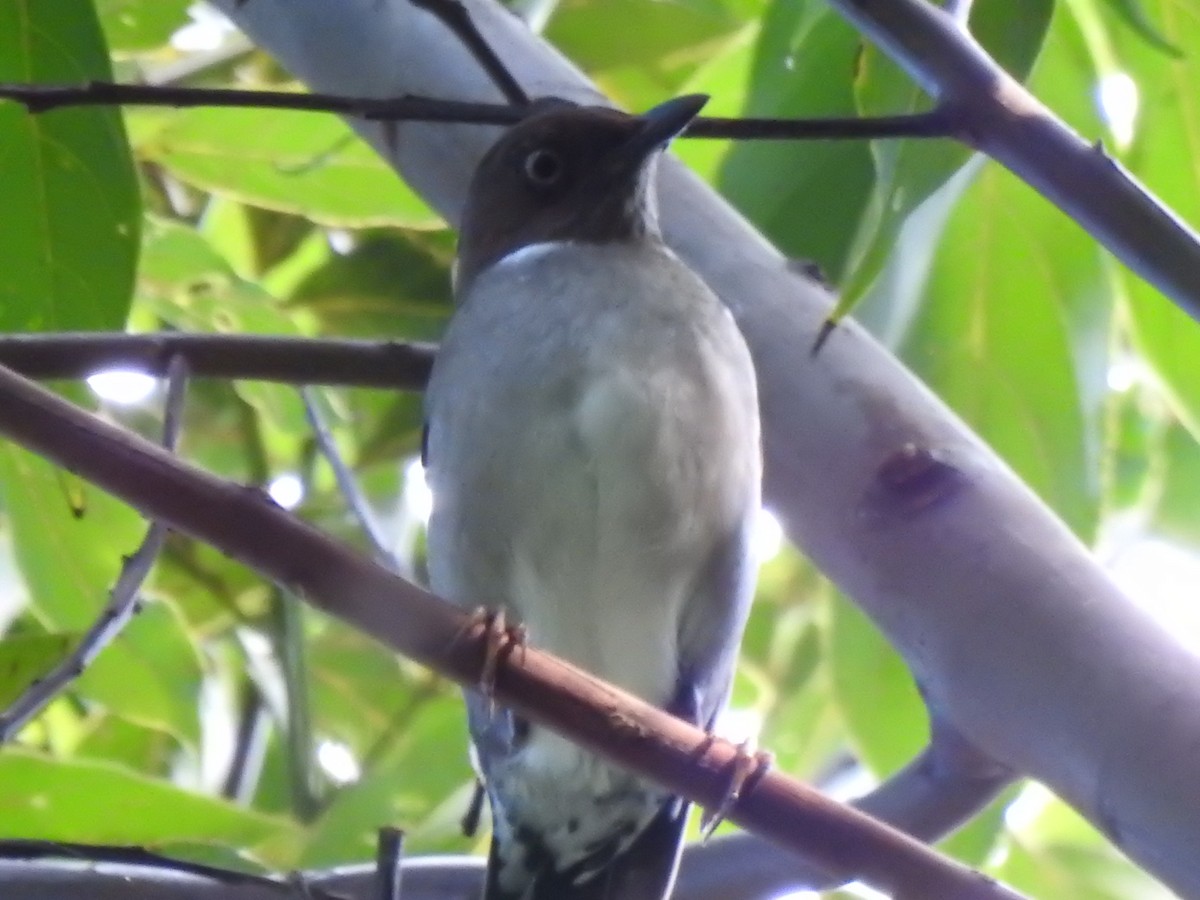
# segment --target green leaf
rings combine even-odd
[[[299,336],[302,332],[294,317],[282,311],[274,298],[254,282],[239,278],[210,244],[192,229],[159,220],[149,220],[138,282],[138,304],[178,329],[193,332],[238,333]],[[273,426],[290,435],[308,434],[308,428],[296,390],[290,386],[251,381],[236,382],[237,393],[266,416]]]
[[[1184,53],[1180,59],[1169,58],[1137,38],[1113,35],[1119,59],[1140,89],[1139,122],[1128,162],[1138,177],[1179,216],[1194,226],[1200,224],[1200,170],[1195,163],[1200,157],[1200,93],[1193,88],[1200,83],[1200,9],[1166,0],[1142,4],[1162,25],[1164,35]],[[1126,310],[1134,343],[1154,371],[1165,390],[1174,411],[1196,438],[1200,439],[1200,379],[1196,375],[1196,360],[1200,358],[1200,327],[1150,285],[1123,271],[1128,296]]]
[[[1007,461],[1086,541],[1094,533],[1098,515],[1099,486],[1094,467],[1088,465],[1089,445],[1096,440],[1085,420],[1072,350],[1072,336],[1063,309],[1073,294],[1103,299],[1106,288],[1098,251],[1090,239],[1009,174],[991,165],[954,212],[935,260],[926,305],[917,317],[903,349],[904,360]]]
[[[302,309],[315,315],[321,324],[321,333],[376,337],[394,336],[411,340],[432,340],[440,336],[452,310],[449,269],[452,254],[449,233],[410,233],[366,232],[347,254],[336,255],[308,275],[295,289],[287,305],[292,309]]]
[[[0,709],[4,709],[27,690],[31,684],[48,673],[70,649],[78,639],[78,635],[56,634],[24,634],[0,640]]]
[[[1155,25],[1142,3],[1137,0],[1102,0],[1116,16],[1150,45],[1174,57],[1182,57],[1185,53],[1180,47],[1170,41]]]
[[[17,559],[33,596],[33,605],[40,619],[56,631],[82,632],[98,617],[124,560],[139,545],[146,527],[135,512],[102,492],[30,454],[13,447],[0,447],[3,499],[11,521]],[[150,605],[97,659],[73,688],[132,720],[161,728],[193,742],[198,738],[195,702],[200,668],[192,645],[168,609]]]
[[[1111,271],[1092,239],[1038,195],[996,165],[990,163],[957,207],[935,252],[924,307],[917,314],[901,350],[905,361],[959,413],[1084,540],[1090,540],[1097,526],[1101,488],[1097,474],[1103,430],[1112,294]],[[1056,40],[1049,42],[1032,80],[1033,91],[1078,127],[1100,127],[1088,102],[1093,75],[1070,41],[1072,22],[1061,15],[1056,22]]]
[[[442,222],[344,122],[331,115],[274,110],[198,108],[155,119],[159,127],[138,129],[137,153],[141,158],[161,164],[185,182],[252,204],[284,212],[303,214],[314,221],[333,226],[393,225],[411,228],[438,228]]]
[[[787,255],[815,262],[835,281],[842,276],[854,237],[874,182],[874,169],[869,148],[863,141],[738,142],[729,153],[720,172],[720,190]],[[853,73],[862,47],[858,33],[818,0],[776,0],[761,23],[745,110],[745,115],[787,117],[854,115],[855,106],[849,78],[834,73]]]
[[[4,149],[0,175],[0,331],[111,329],[122,325],[128,310],[138,242],[140,199],[120,114],[111,108],[76,108],[31,115],[16,103],[0,102],[0,148]],[[89,0],[57,0],[51,3],[22,0],[0,0],[0,82],[33,83],[81,83],[91,79],[111,79],[111,70],[96,15]]]
[[[875,626],[859,609],[839,594],[833,600],[829,647],[833,691],[855,746],[865,764],[876,774],[890,774],[911,760],[926,744],[928,737],[928,718],[924,703],[904,662]]]
[[[638,110],[674,94],[695,69],[723,50],[744,24],[741,17],[717,3],[681,1],[646,3],[642,0],[570,0],[561,4],[546,28],[547,39],[597,80],[605,91]],[[618,42],[610,38],[615,33],[623,36]]]
[[[1021,788],[1015,786],[1007,789],[995,800],[949,836],[938,842],[938,849],[972,866],[982,866],[994,853],[998,845],[1002,842],[1005,832],[1005,813]]]
[[[94,0],[109,45],[114,51],[131,52],[153,50],[165,44],[173,33],[188,22],[187,10],[193,0]]]
[[[972,152],[960,142],[951,140],[877,140],[870,143],[875,166],[875,183],[859,227],[842,286],[842,294],[833,317],[840,317],[854,307],[880,272],[894,246],[904,221],[926,200],[966,164]],[[1052,0],[994,0],[972,7],[972,34],[1017,80],[1025,80],[1040,50],[1053,12]],[[933,107],[930,101],[913,81],[875,46],[867,46],[854,79],[857,110],[864,117],[922,113]]]
[[[1200,549],[1200,444],[1195,436],[1179,426],[1173,426],[1167,430],[1162,443],[1162,462],[1158,469],[1160,480],[1157,502],[1153,511],[1152,527],[1165,536],[1185,543],[1194,549]]]
[[[107,714],[92,714],[84,725],[85,731],[73,747],[74,758],[115,763],[147,775],[168,777],[179,758],[181,744],[163,731],[138,725],[125,718]]]
[[[398,663],[397,657],[368,636],[337,623],[327,623],[318,638],[309,644],[307,664],[310,683],[309,694],[315,729],[347,744],[357,753],[365,753],[380,733],[384,732],[398,715],[414,715],[418,706],[434,699],[440,691],[431,686],[428,676],[421,676],[414,681],[406,677]],[[385,694],[372,687],[387,683],[390,689]],[[449,695],[448,684],[440,692]]]
[[[95,659],[77,682],[79,692],[96,699],[133,722],[172,734],[186,744],[197,747],[200,740],[198,707],[202,670],[198,652],[175,612],[163,602],[146,605],[126,627],[118,638]]]
[[[238,808],[229,802],[194,794],[107,763],[56,760],[10,748],[0,755],[0,805],[4,810],[4,837],[155,847],[171,842],[214,842],[246,847],[294,838],[296,828],[287,821]]]
[[[310,868],[358,860],[371,852],[379,827],[394,824],[413,832],[472,777],[468,761],[468,740],[462,703],[459,697],[446,695],[423,704],[380,764],[357,783],[341,789],[322,816],[310,829],[307,846],[298,864]],[[427,848],[436,836],[426,833],[420,839]],[[461,836],[448,836],[461,849]]]

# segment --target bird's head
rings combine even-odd
[[[659,152],[693,120],[708,99],[702,94],[674,98],[637,117],[603,107],[579,107],[563,101],[542,101],[527,117],[506,131],[480,162],[472,178],[461,224],[456,279],[460,297],[477,274],[524,246],[553,241],[610,242],[658,235],[657,204],[654,189],[655,161]]]

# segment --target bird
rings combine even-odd
[[[454,270],[455,307],[432,368],[426,392],[423,455],[433,502],[427,533],[428,580],[438,594],[467,609],[486,609],[520,623],[525,640],[709,731],[727,699],[758,569],[749,542],[760,504],[761,452],[756,376],[748,348],[731,314],[709,287],[664,242],[659,224],[656,176],[661,151],[694,119],[709,98],[691,94],[669,100],[640,115],[546,98],[500,136],[480,161],[468,186]],[[473,754],[491,809],[492,833],[483,897],[489,900],[656,900],[669,896],[680,858],[687,805],[668,791],[493,703],[485,684],[465,691]]]

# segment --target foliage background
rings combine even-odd
[[[1200,579],[1200,382],[1191,371],[1200,351],[1195,324],[1111,260],[1085,233],[1008,173],[949,142],[759,144],[683,141],[675,149],[789,254],[814,262],[857,303],[854,313],[982,435],[1181,639],[1200,643],[1200,617],[1182,589]],[[213,551],[173,537],[146,588],[144,611],[76,684],[0,752],[1,836],[135,845],[256,869],[318,866],[369,858],[379,825],[405,827],[410,853],[467,849],[457,827],[471,788],[458,696],[447,684],[267,587]],[[340,121],[328,116],[258,110],[61,110],[35,118],[0,104],[0,331],[155,329],[434,340],[446,321],[453,235]],[[678,92],[708,91],[712,115],[855,115],[923,109],[920,92],[819,0],[530,0],[524,10],[619,103],[638,110]],[[1078,131],[1097,139],[1188,221],[1200,219],[1200,5],[1191,0],[977,0],[971,26],[982,44]],[[859,790],[903,765],[927,739],[925,712],[906,670],[873,626],[792,549],[766,562],[735,691],[736,723],[756,727],[783,769],[841,791]],[[89,624],[143,528],[134,514],[78,480],[9,445],[0,445],[0,708],[46,670]],[[91,78],[300,89],[275,64],[182,0],[0,0],[0,82],[77,82]],[[313,440],[292,387],[208,381],[191,386],[183,454],[229,479],[265,486],[294,474],[305,488],[299,514],[352,542],[363,544]],[[1014,792],[945,844],[949,851],[1038,897],[1152,897],[1161,893],[1070,811],[1036,787]],[[419,441],[420,398],[363,390],[322,390],[321,407],[411,571],[422,571],[421,495],[412,461]],[[80,385],[60,385],[70,396],[150,435],[159,427],[156,405],[103,402]],[[1134,84],[1140,104],[1105,115],[1096,95],[1099,84]]]

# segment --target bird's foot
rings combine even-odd
[[[480,692],[487,698],[489,714],[494,714],[494,694],[496,678],[499,666],[505,656],[515,648],[524,649],[527,642],[527,631],[524,625],[508,625],[505,609],[490,610],[481,607],[473,613],[467,627],[469,631],[478,626],[484,628],[485,640],[485,655],[478,685]]]
[[[704,810],[701,821],[701,840],[707,841],[732,810],[737,801],[756,784],[774,763],[774,756],[769,752],[755,749],[753,740],[748,739],[738,743],[738,753],[731,766],[729,785],[723,798],[718,806],[712,810]]]

